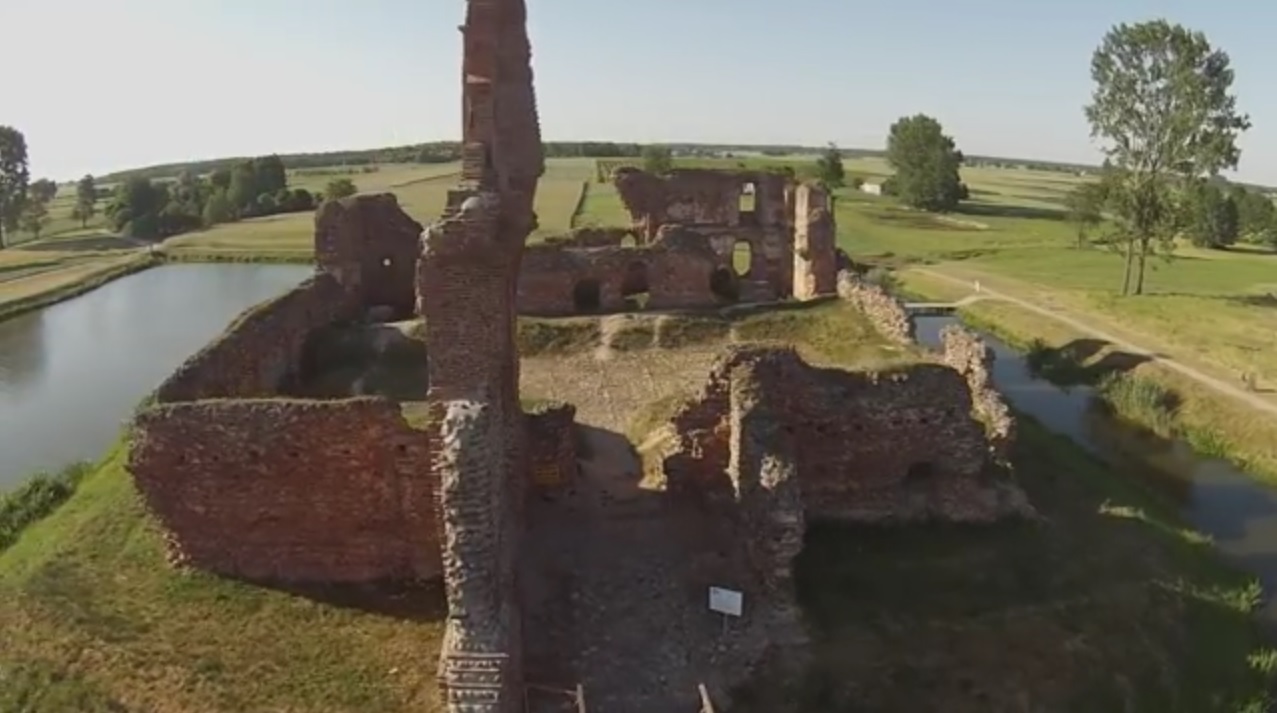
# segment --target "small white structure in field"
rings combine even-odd
[[[878,183],[870,183],[866,182],[860,186],[860,190],[864,193],[878,196],[882,195],[882,184]]]

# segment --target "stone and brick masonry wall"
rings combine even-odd
[[[161,403],[216,398],[254,398],[276,395],[281,382],[299,363],[307,336],[313,329],[353,316],[355,309],[334,277],[322,273],[308,279],[282,296],[253,307],[241,314],[223,334],[183,363],[155,392],[155,399]]]
[[[414,313],[416,267],[422,226],[405,213],[392,193],[359,195],[325,203],[315,214],[315,255],[318,269],[335,277],[361,312],[374,308],[387,311],[392,319],[409,318]]]
[[[793,350],[745,347],[728,350],[716,365],[700,400],[689,403],[673,419],[682,436],[679,449],[665,458],[666,474],[672,491],[698,491],[716,502],[736,489],[731,482],[731,446],[739,420],[724,400],[740,379],[757,380],[793,449],[807,517],[873,522],[918,520],[933,517],[961,521],[984,521],[1022,511],[1025,503],[1012,484],[990,468],[985,430],[972,416],[972,397],[964,377],[948,366],[926,363],[880,374],[818,369],[808,366]]]
[[[879,331],[888,338],[900,343],[911,344],[915,342],[915,326],[903,303],[881,287],[862,280],[849,270],[841,270],[837,276],[837,293],[839,297],[850,302],[866,315]]]
[[[222,335],[184,363],[157,391],[136,417],[129,468],[146,503],[165,530],[172,559],[218,574],[253,579],[295,582],[345,582],[436,577],[441,570],[435,513],[435,488],[428,472],[430,446],[424,433],[407,427],[396,403],[381,399],[310,401],[278,398],[281,382],[298,366],[309,332],[336,321],[353,318],[361,310],[334,275],[320,273],[280,297],[247,310]]]
[[[943,348],[942,357],[945,363],[965,377],[972,394],[974,411],[986,425],[990,447],[996,459],[1008,463],[1016,432],[1016,422],[1005,400],[992,384],[993,352],[976,334],[957,325],[949,325],[942,330],[941,336]]]
[[[168,531],[171,556],[177,561],[211,572],[254,580],[298,582],[356,582],[395,579],[424,579],[439,576],[441,567],[433,481],[427,476],[431,450],[423,433],[406,425],[396,404],[383,399],[360,398],[336,401],[260,400],[222,400],[161,404],[143,410],[136,419],[129,467],[148,506]]]

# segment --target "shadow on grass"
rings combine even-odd
[[[446,617],[447,611],[445,592],[441,581],[386,581],[352,584],[327,584],[260,582],[244,581],[245,584],[271,589],[334,607],[385,616],[404,621],[424,622],[441,621]]]
[[[954,213],[972,216],[1051,220],[1062,221],[1066,218],[1066,212],[1062,209],[1052,209],[1028,206],[996,204],[982,202],[968,201],[959,204]]]
[[[53,238],[25,244],[21,246],[23,250],[32,251],[55,251],[90,252],[129,249],[133,249],[145,244],[141,241],[110,235],[96,235],[92,236],[69,238]]]
[[[1050,347],[1037,339],[1028,345],[1024,358],[1031,375],[1064,387],[1081,385],[1098,386],[1104,378],[1114,374],[1126,374],[1151,361],[1152,357],[1114,349],[1112,343],[1105,340],[1093,338],[1077,338],[1059,347]]]

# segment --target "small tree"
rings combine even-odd
[[[354,195],[359,191],[351,179],[343,177],[330,180],[325,189],[324,194],[328,200],[337,200]]]
[[[1101,139],[1108,161],[1113,165],[1110,205],[1115,217],[1114,237],[1122,247],[1125,263],[1121,294],[1143,293],[1146,258],[1158,246],[1170,251],[1179,214],[1175,205],[1176,184],[1219,174],[1219,170],[1236,167],[1240,154],[1235,139],[1251,125],[1247,116],[1238,112],[1230,89],[1234,78],[1227,53],[1212,49],[1203,34],[1160,20],[1130,25],[1123,23],[1110,30],[1092,56],[1091,74],[1095,84],[1091,103],[1084,109],[1094,138]]]
[[[1238,237],[1240,225],[1238,206],[1232,195],[1221,190],[1219,186],[1207,181],[1198,181],[1191,186],[1185,201],[1185,214],[1183,218],[1187,234],[1193,245],[1200,247],[1223,248],[1235,243]]]
[[[819,182],[828,188],[838,188],[843,186],[845,182],[845,170],[843,164],[841,151],[832,141],[816,162],[816,171]]]
[[[669,173],[673,167],[672,153],[668,147],[657,145],[648,145],[642,150],[643,170],[656,175],[664,175]]]
[[[29,178],[27,148],[24,135],[13,127],[0,125],[0,249],[7,246],[7,232],[16,226],[21,216],[27,192]]]
[[[215,189],[205,204],[202,214],[203,226],[208,227],[232,221],[234,217],[234,212],[226,193],[226,189]]]
[[[891,126],[886,150],[888,163],[895,169],[894,192],[904,204],[927,211],[948,211],[957,206],[964,192],[959,173],[963,158],[952,138],[944,134],[942,126],[932,117],[920,114],[914,116],[901,118]]]
[[[38,240],[44,228],[49,223],[49,215],[48,206],[46,201],[30,199],[25,202],[23,211],[20,220],[21,229],[32,235],[33,239]]]
[[[1078,184],[1066,197],[1066,205],[1068,212],[1068,220],[1076,227],[1076,247],[1082,249],[1087,245],[1088,231],[1101,224],[1104,205],[1106,200],[1107,184],[1100,182]]]
[[[92,175],[86,175],[77,182],[76,193],[76,203],[71,216],[80,221],[82,228],[86,228],[89,220],[96,214],[97,192],[95,180]]]
[[[58,189],[57,183],[49,179],[38,179],[30,184],[28,191],[28,198],[32,201],[42,203],[46,205],[52,201],[56,196]]]

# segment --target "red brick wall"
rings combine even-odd
[[[733,419],[730,394],[734,380],[749,379],[781,422],[779,427],[793,446],[805,510],[813,517],[849,517],[875,519],[893,514],[914,465],[925,464],[940,479],[978,479],[986,473],[988,443],[982,425],[971,417],[971,394],[963,377],[953,369],[937,364],[917,364],[895,372],[876,374],[809,367],[792,350],[755,347],[730,348],[716,364],[702,394],[671,419],[681,439],[680,448],[666,459],[666,472],[672,491],[697,491],[716,498],[733,494],[729,476]]]
[[[434,513],[435,483],[427,476],[431,450],[424,432],[407,427],[396,404],[382,399],[362,398],[336,401],[234,400],[158,405],[142,410],[136,420],[129,467],[150,509],[168,531],[174,555],[192,566],[225,575],[258,580],[353,582],[398,578],[430,578],[440,574],[440,550]]]
[[[157,388],[155,395],[159,402],[192,401],[213,398],[253,398],[277,394],[281,380],[298,365],[307,335],[314,329],[350,316],[352,312],[346,294],[335,278],[329,275],[317,275],[281,296],[253,307],[242,313],[222,335],[191,357]]]
[[[315,214],[315,243],[316,261],[320,269],[335,276],[361,307],[388,306],[397,318],[407,318],[414,313],[416,264],[422,227],[402,210],[392,193],[361,195],[325,203]]]
[[[521,314],[550,316],[580,314],[574,295],[578,285],[591,280],[598,284],[599,312],[617,311],[625,308],[625,292],[646,286],[649,296],[648,309],[665,309],[715,305],[719,301],[710,289],[710,276],[719,262],[703,242],[700,247],[682,246],[675,248],[659,245],[651,247],[574,249],[548,245],[531,246],[524,253],[518,284],[518,307]]]

